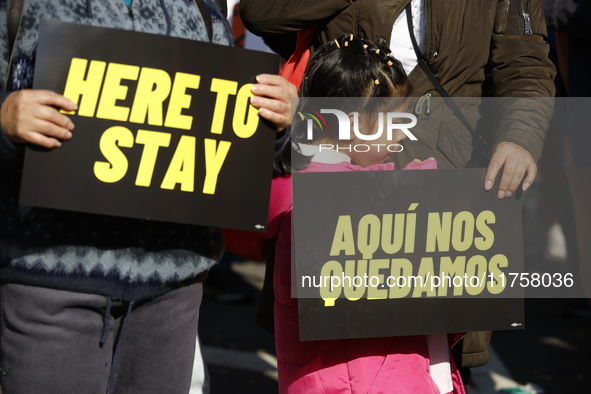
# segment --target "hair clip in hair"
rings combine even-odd
[[[352,41],[353,39],[353,35],[351,32],[349,39],[349,41]]]
[[[349,41],[345,41],[344,44],[345,47],[349,47],[348,46]]]
[[[365,43],[363,46],[364,49],[367,49],[368,47],[367,43],[366,45]]]
[[[379,85],[380,83],[381,82],[377,79],[374,80],[374,85]]]
[[[389,66],[392,66],[393,65],[392,61],[388,60],[386,64]]]
[[[337,48],[340,48],[340,44],[338,43],[337,39],[334,39],[335,45],[336,43]]]
[[[380,48],[376,49],[375,53],[377,56],[380,52],[380,49],[378,49]]]

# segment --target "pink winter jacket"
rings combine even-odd
[[[292,191],[291,176],[275,177],[272,184],[268,231],[263,236],[269,239],[277,237],[274,276],[274,320],[278,363],[279,393],[284,394],[350,394],[383,393],[410,394],[441,394],[430,376],[427,341],[425,336],[416,336],[313,341],[299,341],[297,299],[291,297],[291,249]],[[347,162],[332,164],[313,162],[302,172],[328,172],[394,170],[394,163],[380,164],[364,168]],[[433,158],[422,162],[412,162],[404,169],[436,169],[437,165]],[[458,371],[454,366],[452,376],[455,394],[465,393]],[[461,335],[450,336],[450,343],[457,341]]]

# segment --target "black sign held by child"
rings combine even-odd
[[[306,340],[393,336],[523,328],[523,289],[513,285],[511,273],[522,273],[523,263],[521,223],[521,202],[517,197],[498,201],[495,191],[484,191],[483,184],[485,169],[461,169],[457,170],[437,170],[319,173],[293,174],[296,276],[294,284],[299,298],[300,338]]]
[[[251,87],[257,73],[276,73],[279,62],[276,55],[170,37],[49,21],[44,21],[40,28],[34,88],[51,90],[64,94],[80,107],[70,114],[75,125],[72,138],[57,149],[48,151],[31,148],[27,150],[21,191],[20,204],[101,214],[262,231],[266,224],[273,155],[274,131],[260,118],[256,109],[250,105]]]

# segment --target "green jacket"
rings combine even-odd
[[[535,160],[539,159],[549,121],[553,113],[554,82],[555,67],[548,57],[549,46],[546,40],[546,27],[541,2],[537,0],[451,0],[441,1],[425,0],[425,34],[422,55],[428,65],[450,96],[461,98],[457,103],[466,117],[480,135],[489,141],[491,147],[502,141],[511,141],[527,149]],[[258,35],[270,35],[296,31],[316,25],[311,45],[312,51],[324,42],[349,32],[389,46],[393,22],[410,0],[278,0],[271,2],[256,0],[241,0],[242,18],[247,28]],[[399,166],[415,158],[423,159],[433,155],[438,161],[440,168],[464,167],[470,159],[478,159],[477,144],[470,133],[442,100],[419,66],[410,73],[415,96],[433,95],[431,116],[420,115],[418,126],[412,129],[420,143],[406,144],[405,151],[395,157]],[[528,97],[520,99],[487,100],[487,110],[478,109],[479,97]]]

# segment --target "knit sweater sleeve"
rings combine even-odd
[[[9,140],[0,124],[0,160],[5,160],[9,159],[15,155],[16,149],[15,145]],[[5,100],[9,93],[9,92],[0,91],[0,108],[1,108]]]
[[[6,98],[11,92],[7,91],[5,86],[7,71],[8,73],[8,63],[10,56],[8,32],[7,19],[7,1],[0,1],[0,20],[5,22],[0,24],[0,108],[1,108]],[[16,151],[16,147],[7,137],[0,123],[0,162],[7,160],[13,157]]]

